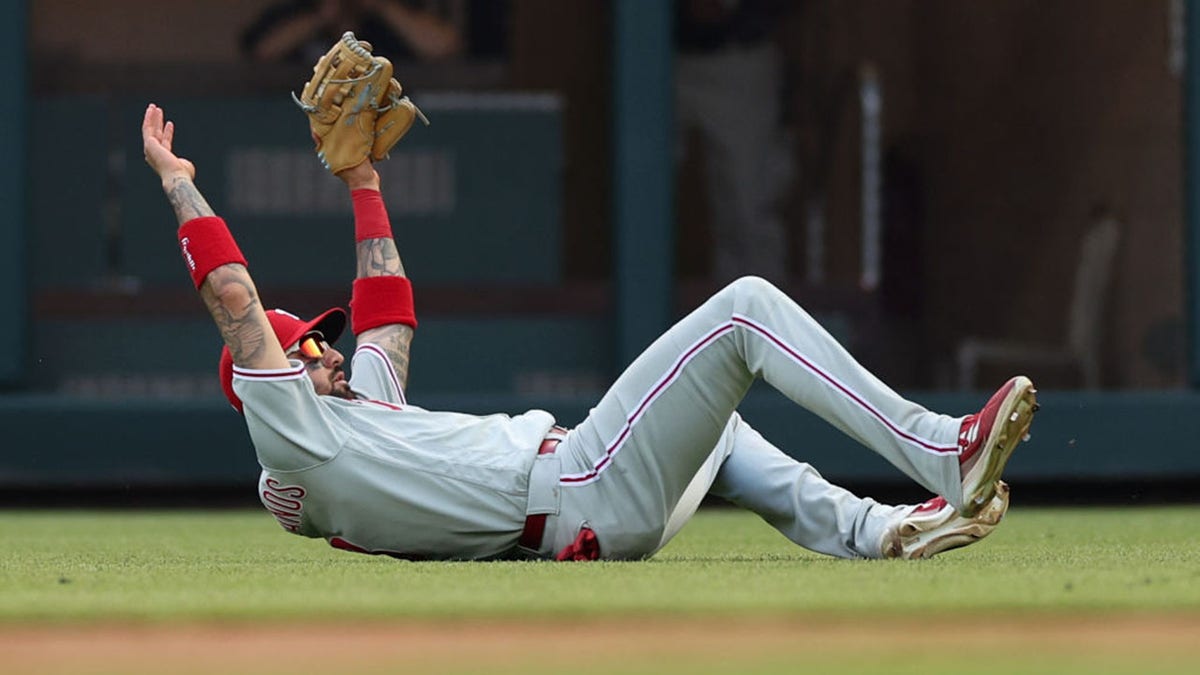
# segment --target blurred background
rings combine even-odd
[[[417,405],[482,413],[544,407],[568,425],[578,422],[620,369],[670,323],[738,275],[762,275],[789,292],[886,383],[947,414],[972,413],[1009,374],[1025,371],[1039,384],[1044,404],[1031,443],[1014,457],[1009,477],[1088,498],[1149,499],[1166,491],[1191,497],[1200,472],[1196,316],[1196,151],[1197,52],[1200,4],[1191,0],[610,0],[7,0],[0,8],[5,162],[0,167],[0,307],[7,318],[0,369],[0,490],[9,501],[45,496],[232,493],[252,499],[257,466],[244,427],[222,398],[215,374],[220,341],[177,256],[174,217],[140,151],[139,123],[147,102],[158,102],[178,124],[176,150],[198,164],[198,185],[238,237],[266,303],[305,315],[348,302],[354,266],[349,199],[313,157],[305,119],[291,101],[332,39],[349,29],[395,63],[398,80],[433,122],[413,129],[379,168],[401,255],[414,282],[421,325],[414,346],[408,397]],[[904,480],[897,471],[763,386],[748,397],[743,414],[780,446],[854,488],[887,489]]]

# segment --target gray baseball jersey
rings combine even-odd
[[[244,404],[245,419],[261,466],[259,497],[286,530],[305,536],[322,537],[339,548],[417,558],[487,558],[513,551],[525,523],[529,477],[538,446],[555,421],[548,412],[534,410],[514,417],[503,415],[477,416],[448,412],[432,412],[407,404],[389,360],[378,346],[364,343],[357,348],[352,361],[350,386],[361,397],[354,401],[316,394],[301,362],[293,360],[289,369],[264,371],[234,367],[234,389]]]

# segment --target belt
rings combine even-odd
[[[547,517],[547,513],[527,515],[523,531],[518,542],[521,547],[535,551],[541,548]],[[555,453],[567,430],[562,427],[556,426],[551,429],[551,435],[546,437],[542,442],[538,450],[538,455],[547,455]]]

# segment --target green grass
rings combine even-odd
[[[1195,672],[1195,638],[1200,628],[1200,507],[1127,509],[1013,509],[1001,528],[983,543],[926,561],[843,561],[801,551],[753,516],[739,511],[703,511],[668,548],[652,561],[636,563],[411,563],[341,552],[285,533],[264,512],[0,512],[0,670],[27,673],[153,673],[169,661],[171,673],[441,672],[533,675],[550,672],[679,674],[738,673],[1042,673],[1055,675]]]
[[[1200,613],[1200,507],[1123,509],[1013,509],[1003,525],[985,542],[926,561],[844,561],[819,556],[796,548],[751,514],[727,510],[703,511],[670,546],[651,561],[632,563],[412,563],[334,551],[323,542],[286,535],[265,512],[0,512],[0,621],[8,623],[101,621],[415,619],[668,616],[785,617],[939,614],[1046,614]]]

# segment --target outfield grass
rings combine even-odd
[[[18,673],[366,673],[650,673],[657,675],[725,673],[1037,673],[1052,675],[1196,672],[1195,642],[1200,633],[1200,507],[1066,510],[1013,508],[1003,526],[985,542],[926,561],[840,561],[801,551],[748,513],[705,510],[656,559],[638,563],[412,563],[335,551],[323,543],[287,535],[264,512],[0,512],[0,671]]]
[[[322,542],[285,534],[264,512],[0,512],[0,620],[7,623],[112,621],[384,619],[679,616],[774,617],[987,614],[1200,613],[1200,507],[1113,509],[1030,509],[1014,507],[1002,527],[985,542],[926,561],[843,561],[804,552],[748,513],[722,510],[702,512],[671,545],[651,561],[634,563],[412,563],[335,551]]]

